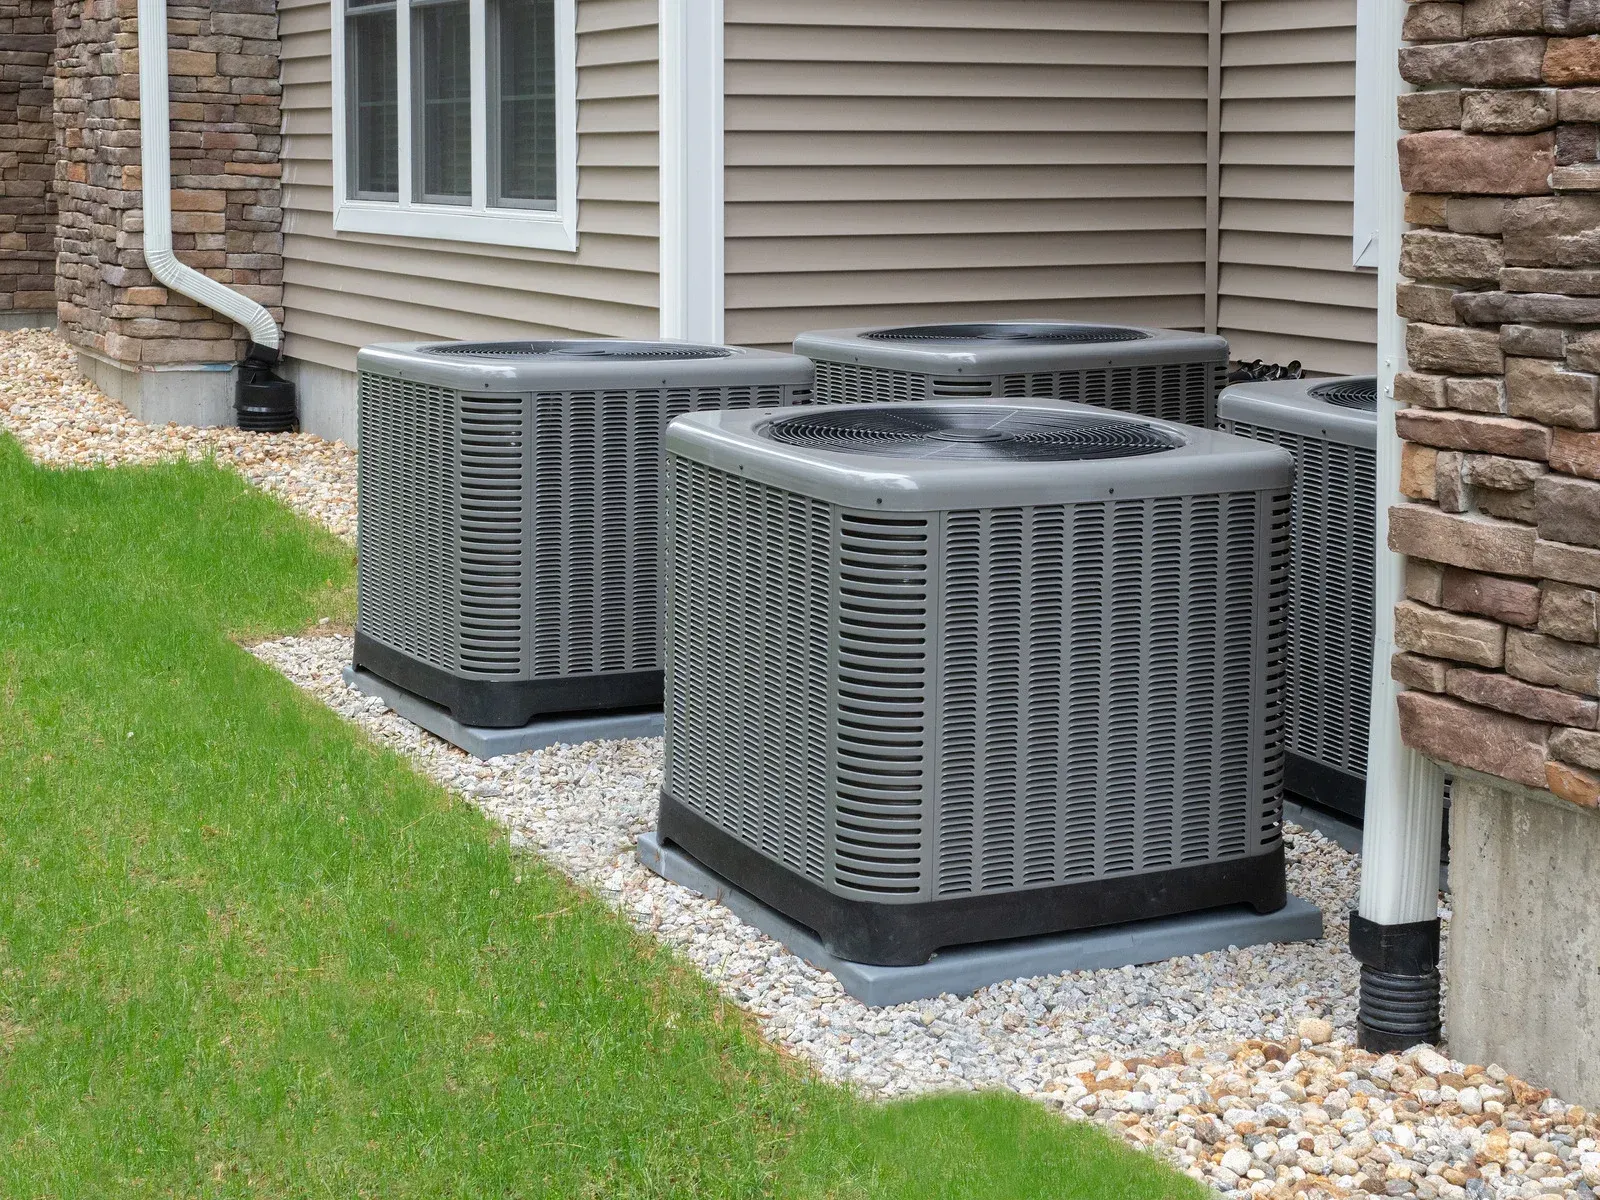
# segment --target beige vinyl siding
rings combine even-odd
[[[332,225],[332,115],[329,0],[281,0],[284,98],[284,300],[287,355],[350,370],[359,346],[383,340],[588,335],[649,336],[657,334],[657,0],[578,0],[579,250],[568,253],[334,232]]]
[[[1067,316],[1198,328],[1204,320],[1207,3],[1192,0],[725,0],[726,337],[733,342],[781,346],[805,328],[960,317]]]
[[[1219,324],[1236,358],[1286,362],[1297,358],[1315,372],[1370,373],[1375,369],[1376,273],[1351,267],[1355,94],[1356,0],[1224,0],[1223,18]]]

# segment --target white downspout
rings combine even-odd
[[[1405,230],[1404,195],[1399,179],[1397,97],[1405,88],[1397,69],[1405,0],[1374,0],[1362,9],[1373,14],[1372,45],[1377,68],[1370,76],[1385,134],[1374,149],[1376,173],[1378,394],[1375,629],[1361,879],[1357,917],[1352,920],[1351,949],[1362,963],[1360,1036],[1364,1045],[1386,1051],[1438,1038],[1438,888],[1444,777],[1439,768],[1401,742],[1395,699],[1399,690],[1389,674],[1393,643],[1393,609],[1404,593],[1404,559],[1387,549],[1388,507],[1400,501],[1400,443],[1395,428],[1394,376],[1405,367],[1405,322],[1396,311],[1401,236]]]
[[[263,306],[179,261],[172,248],[169,78],[166,0],[138,0],[138,48],[140,76],[141,180],[143,208],[143,256],[157,282],[244,326],[254,344],[276,352],[282,339],[276,322]]]

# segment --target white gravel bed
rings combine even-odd
[[[153,426],[135,419],[123,405],[108,398],[79,374],[74,349],[49,329],[0,330],[0,428],[16,437],[38,463],[56,467],[148,464],[178,460],[211,458],[347,540],[354,540],[356,526],[355,453],[341,442],[331,442],[306,434],[253,434],[234,428],[198,428],[175,425]]]
[[[1594,1118],[1493,1067],[1453,1062],[1428,1049],[1384,1058],[1353,1049],[1356,969],[1346,950],[1345,914],[1355,898],[1360,860],[1315,832],[1289,826],[1290,889],[1323,907],[1328,934],[1319,942],[1205,954],[1144,967],[1048,976],[996,985],[975,995],[873,1009],[846,995],[835,981],[716,904],[645,871],[633,854],[635,836],[653,826],[662,765],[658,738],[594,743],[476,761],[347,686],[339,674],[352,653],[347,636],[282,639],[254,646],[253,653],[511,830],[511,839],[603,895],[641,929],[679,950],[730,999],[756,1015],[767,1038],[812,1062],[823,1074],[882,1098],[952,1088],[1000,1086],[1037,1098],[1071,1118],[1092,1120],[1232,1196],[1580,1197],[1591,1200],[1600,1181],[1600,1134]]]
[[[1324,909],[1328,935],[1317,943],[1213,953],[1138,968],[1049,976],[998,985],[971,996],[873,1010],[844,994],[836,982],[715,904],[643,870],[633,855],[634,838],[653,824],[661,768],[659,739],[590,743],[477,762],[344,685],[339,672],[352,653],[347,636],[284,638],[253,647],[254,654],[510,829],[510,839],[602,894],[640,928],[677,949],[727,996],[756,1015],[767,1038],[814,1063],[823,1074],[873,1095],[889,1097],[941,1089],[1000,1086],[1037,1098],[1069,1118],[1091,1120],[1233,1197],[1382,1196],[1594,1199],[1600,1180],[1600,1132],[1595,1118],[1494,1067],[1453,1062],[1428,1049],[1382,1058],[1353,1049],[1356,969],[1345,948],[1345,916],[1357,889],[1359,859],[1312,831],[1289,827],[1290,889]],[[70,347],[45,330],[0,333],[0,423],[40,462],[61,467],[145,463],[211,456],[347,539],[355,530],[355,454],[343,445],[310,437],[144,425],[79,377]]]

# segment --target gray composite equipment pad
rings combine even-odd
[[[661,711],[616,713],[540,719],[518,728],[494,728],[462,725],[448,711],[352,666],[343,668],[344,682],[364,694],[380,699],[401,716],[480,760],[539,749],[560,744],[576,744],[589,741],[663,736],[663,719]]]
[[[640,835],[636,848],[641,863],[660,876],[720,903],[741,919],[781,943],[791,953],[834,974],[846,992],[870,1006],[894,1005],[948,994],[962,996],[1000,981],[1066,972],[1117,968],[1236,947],[1319,939],[1323,933],[1323,913],[1308,901],[1292,896],[1280,911],[1262,916],[1243,906],[1082,931],[956,948],[940,952],[921,966],[886,967],[841,960],[824,949],[814,934],[726,881],[675,846],[662,846],[653,831]]]

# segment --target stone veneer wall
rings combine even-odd
[[[1410,370],[1397,378],[1403,493],[1412,501],[1391,511],[1390,547],[1408,556],[1406,598],[1396,609],[1395,678],[1408,689],[1399,696],[1401,728],[1408,744],[1437,759],[1480,770],[1592,809],[1600,798],[1600,338],[1600,0],[1422,0],[1408,8],[1400,71],[1425,90],[1402,97],[1400,159],[1411,231],[1404,237],[1399,308],[1406,320]]]
[[[142,259],[136,0],[56,0],[55,121],[58,149],[54,184],[59,216],[59,256],[56,285],[60,331],[72,343],[124,363],[151,365],[231,361],[239,358],[247,335],[231,322],[155,284]],[[282,251],[279,153],[281,134],[278,33],[275,0],[211,0],[207,3],[168,5],[174,243],[179,259],[267,306],[281,322]]]
[[[50,0],[0,0],[0,322],[18,312],[55,310],[54,260],[55,208],[51,185],[54,158],[50,71],[53,44]]]

